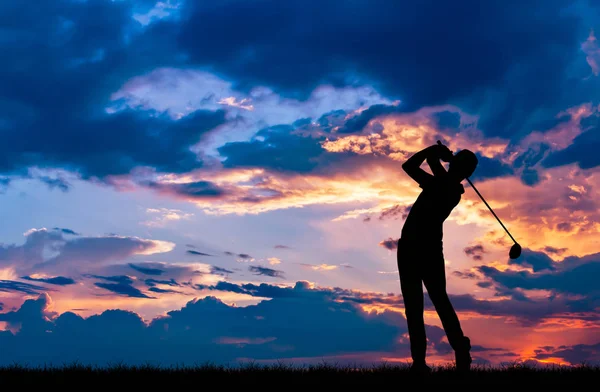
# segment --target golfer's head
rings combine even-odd
[[[472,151],[464,149],[466,150],[461,150],[455,154],[453,158],[449,164],[449,172],[461,180],[471,176],[475,170],[478,164],[478,159]]]

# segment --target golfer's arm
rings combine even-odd
[[[432,147],[428,147],[411,156],[402,166],[403,170],[412,178],[418,183],[422,185],[432,178],[430,174],[420,168],[421,164],[432,154]]]
[[[431,156],[428,157],[427,158],[427,162],[431,169],[434,176],[442,176],[448,173],[441,163],[439,159],[438,159]]]

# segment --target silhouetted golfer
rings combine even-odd
[[[443,223],[456,205],[460,202],[464,189],[461,182],[472,174],[478,164],[478,160],[474,153],[468,150],[461,150],[455,155],[444,145],[436,144],[417,152],[402,165],[403,170],[423,189],[411,208],[402,230],[401,237],[398,242],[397,257],[402,295],[404,300],[413,363],[411,369],[426,372],[430,370],[425,361],[427,342],[423,314],[424,308],[423,283],[442,323],[449,342],[455,353],[457,370],[469,370],[471,362],[469,338],[464,336],[460,323],[447,294],[444,257],[443,252]],[[419,167],[425,159],[431,168],[433,176]],[[447,172],[440,160],[450,163]]]

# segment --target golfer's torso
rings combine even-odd
[[[441,241],[443,237],[443,223],[461,199],[461,195],[464,191],[461,184],[447,184],[443,182],[438,182],[425,188],[421,193],[411,208],[402,230],[402,239],[418,239],[420,242],[425,241],[430,241],[434,242]]]

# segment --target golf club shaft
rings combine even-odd
[[[468,182],[488,208],[490,211],[498,221],[503,228],[513,241],[515,244],[517,243],[510,233],[489,205],[470,180],[469,178],[466,178]]]
[[[492,209],[470,180],[469,178],[466,178],[468,182],[488,208],[503,228],[513,241],[516,245],[517,244],[516,240],[515,240],[507,229]],[[437,140],[437,144],[443,146],[443,142],[442,144],[440,140]]]

